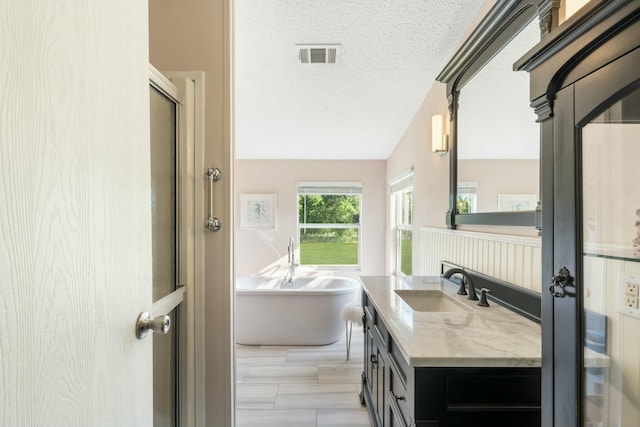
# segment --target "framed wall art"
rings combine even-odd
[[[276,194],[241,194],[240,201],[241,229],[275,229],[276,199]]]
[[[537,194],[498,194],[498,211],[532,211],[536,209],[537,203]]]

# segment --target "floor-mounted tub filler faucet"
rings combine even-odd
[[[290,237],[289,244],[287,249],[288,253],[288,270],[281,284],[281,287],[292,287],[295,275],[295,245],[293,237]]]

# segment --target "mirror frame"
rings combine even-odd
[[[559,0],[498,0],[476,27],[436,78],[436,80],[446,84],[450,122],[450,143],[449,152],[450,160],[449,183],[449,209],[446,214],[447,228],[454,229],[459,225],[480,225],[534,227],[541,231],[541,203],[532,211],[506,212],[488,212],[465,214],[458,214],[456,209],[457,193],[457,146],[458,103],[461,89],[505,46],[537,16],[540,22],[541,40],[547,36],[558,24]],[[522,101],[528,103],[528,98]]]

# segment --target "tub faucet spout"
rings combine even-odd
[[[290,271],[289,270],[283,278],[280,287],[283,288],[289,288],[293,287],[293,276],[292,276]]]
[[[292,235],[289,240],[289,244],[287,249],[288,251],[288,271],[283,280],[281,286],[286,287],[292,287],[295,275],[295,243]]]

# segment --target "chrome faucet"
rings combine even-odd
[[[478,300],[478,299],[473,281],[469,273],[462,269],[458,268],[452,268],[448,270],[443,274],[443,278],[449,279],[452,275],[456,274],[460,274],[462,277],[460,284],[460,287],[457,293],[460,295],[467,295],[467,292],[465,288],[465,284],[468,285],[469,293],[468,299],[471,300]]]
[[[295,258],[295,245],[294,238],[291,236],[289,240],[288,250],[289,272],[292,280],[295,274],[295,265],[296,267]]]
[[[281,286],[288,287],[292,287],[295,275],[295,243],[292,235],[289,240],[289,244],[287,249],[288,253],[288,259],[287,257],[288,265],[288,271],[283,280]]]

